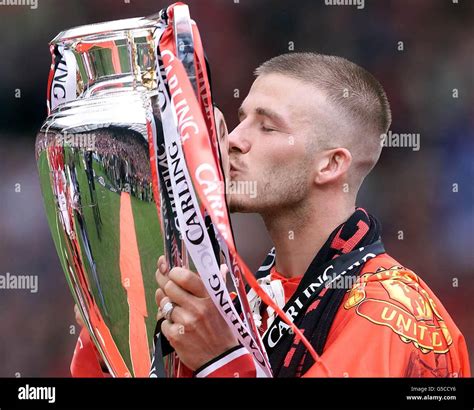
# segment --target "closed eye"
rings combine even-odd
[[[270,133],[268,132],[274,132],[277,130],[270,128],[268,128],[263,125],[262,124],[261,129],[264,132]]]

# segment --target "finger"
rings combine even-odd
[[[165,256],[161,255],[158,260],[157,265],[158,268],[155,273],[156,280],[160,285],[160,281],[161,279],[162,282],[166,280],[164,278],[160,278],[160,275],[166,277],[168,273],[168,264],[167,264]]]
[[[166,257],[163,255],[161,255],[158,260],[157,266],[159,270],[162,274],[166,274],[169,269],[168,268],[168,263],[167,265]]]
[[[181,306],[185,309],[191,312],[197,313],[197,308],[201,302],[203,298],[198,298],[182,288],[182,287],[170,280],[166,286],[166,294],[174,304]]]
[[[160,270],[157,270],[156,273],[156,280],[158,284],[159,288],[161,288],[163,291],[166,285],[169,280],[168,276],[161,273]]]
[[[169,319],[173,322],[181,323],[182,324],[187,323],[191,319],[188,314],[182,307],[171,301],[170,297],[164,296],[160,302],[159,307],[159,315],[160,319],[164,317],[163,310],[164,306],[168,303],[172,303],[174,306],[168,319]]]
[[[163,297],[161,301],[159,306],[161,310],[163,310],[165,305],[168,303],[172,303],[171,299],[167,296],[166,296],[164,297]]]
[[[188,310],[192,310],[198,301],[198,298],[192,294],[188,292],[182,288],[177,284],[171,280],[167,283],[165,291],[168,298],[175,304],[179,305]]]
[[[207,291],[200,277],[195,273],[186,268],[174,267],[169,273],[167,277],[180,287],[196,297],[203,298],[208,297]]]
[[[171,332],[172,327],[172,323],[170,321],[166,320],[164,320],[161,324],[161,331],[163,335],[167,338],[170,343],[171,343],[172,335],[172,330]]]
[[[159,307],[159,315],[160,319],[163,318],[172,322],[174,322],[173,314],[175,309],[176,309],[177,305],[171,301],[169,297],[165,296],[164,296],[161,301]],[[169,303],[172,303],[173,307],[172,311],[171,309],[171,314],[165,315],[164,311],[164,307]]]
[[[157,261],[157,268],[159,268],[161,264],[162,264],[165,259],[165,256],[164,255],[160,255]]]
[[[173,347],[177,344],[180,334],[180,330],[182,327],[182,325],[175,324],[167,320],[164,320],[161,325],[161,331],[162,333],[170,343]]]
[[[159,308],[161,300],[166,296],[162,289],[160,288],[155,292],[155,296],[156,304]]]
[[[169,318],[172,322],[177,324],[182,325],[189,323],[190,323],[191,319],[190,314],[184,309],[180,306],[175,304],[173,309]]]

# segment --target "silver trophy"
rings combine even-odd
[[[78,27],[60,33],[51,43],[52,64],[48,87],[48,116],[37,135],[36,156],[47,217],[56,248],[71,291],[92,339],[111,374],[117,377],[147,377],[150,369],[157,310],[154,297],[157,286],[155,279],[156,263],[159,255],[165,254],[171,266],[187,266],[188,260],[182,241],[173,224],[155,165],[159,149],[156,141],[161,131],[156,66],[156,35],[166,24],[161,13],[149,18],[135,18]],[[185,10],[176,40],[184,64],[189,55],[189,15]],[[175,366],[170,358],[166,365],[169,373],[173,373]]]

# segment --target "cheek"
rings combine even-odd
[[[263,163],[270,169],[286,169],[291,171],[291,168],[296,166],[301,163],[305,155],[305,150],[304,145],[295,138],[291,136],[281,136],[281,138],[276,138],[272,141],[265,144],[262,148],[263,153],[261,155],[264,159]]]

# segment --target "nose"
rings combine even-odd
[[[248,138],[248,130],[247,133],[242,121],[228,136],[229,146],[229,152],[237,152],[242,154],[246,154],[250,150],[251,146],[250,141]]]

